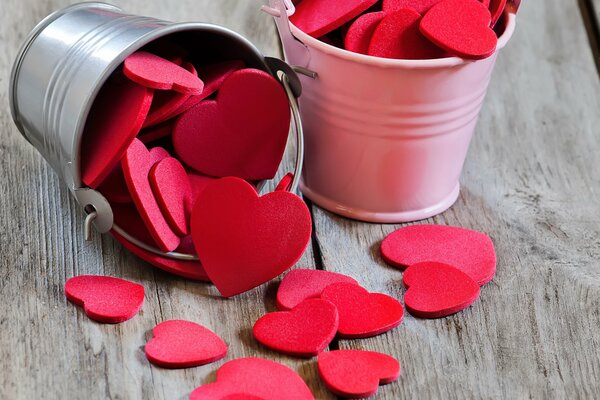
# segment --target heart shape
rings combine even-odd
[[[404,284],[408,289],[404,297],[404,302],[407,309],[412,315],[424,318],[440,318],[456,313],[468,307],[476,301],[480,294],[480,286],[466,274],[453,266],[437,262],[423,262],[411,265],[404,273],[403,278]]]
[[[357,17],[371,7],[376,4],[378,0],[330,0],[326,1],[320,0],[303,0],[295,9],[295,13],[290,17],[290,21],[298,28],[305,33],[316,38],[324,35],[338,28]]]
[[[368,50],[369,55],[378,57],[398,59],[434,59],[443,56],[443,51],[431,43],[419,30],[419,23],[421,19],[421,15],[414,10],[406,8],[387,13],[375,29],[372,35]]]
[[[86,314],[91,319],[99,322],[112,324],[123,322],[132,318],[137,314],[143,305],[144,297],[144,287],[136,283],[121,279],[107,276],[83,275],[69,278],[65,284],[65,294],[68,300],[77,305],[83,306]]]
[[[326,387],[335,394],[347,398],[365,398],[376,394],[380,385],[388,384],[398,379],[400,375],[400,364],[396,359],[386,354],[371,351],[355,350],[337,350],[321,353],[318,358],[318,368],[319,374]]]
[[[291,310],[305,300],[311,298],[318,298],[326,287],[334,283],[343,282],[359,285],[352,277],[345,275],[327,271],[310,269],[294,269],[285,275],[278,289],[276,297],[276,305],[279,310]]]
[[[316,355],[326,348],[336,335],[339,320],[336,306],[325,300],[315,298],[304,301],[290,311],[282,311],[269,313],[257,320],[253,328],[253,334],[257,341],[269,348],[278,352],[289,355],[309,358]]]
[[[208,275],[223,296],[228,297],[247,291],[272,279],[291,267],[300,259],[310,241],[311,231],[311,217],[305,203],[296,195],[283,191],[277,191],[259,197],[254,187],[247,182],[237,177],[230,177],[217,180],[208,184],[195,201],[191,217],[191,232],[198,255]]]
[[[216,177],[236,176],[248,180],[271,179],[275,175],[284,153],[290,124],[290,111],[286,95],[280,84],[270,75],[264,71],[253,69],[244,69],[232,73],[222,84],[216,99],[203,101],[180,116],[175,124],[173,132],[173,144],[179,159],[199,172]]]
[[[153,338],[145,345],[145,353],[148,360],[153,364],[166,368],[185,368],[203,365],[225,358],[228,349],[226,343],[212,331],[196,323],[183,320],[169,320],[156,325],[152,332]]]
[[[315,400],[306,384],[298,374],[286,366],[273,361],[257,358],[242,358],[226,362],[217,370],[215,383],[205,384],[195,389],[190,396],[190,400],[220,400],[233,395],[241,395],[252,396],[267,400],[280,400],[284,399],[303,400]]]
[[[497,39],[496,33],[490,28],[491,18],[490,11],[478,0],[443,0],[432,7],[423,17],[420,23],[420,32],[435,44],[451,53],[464,58],[473,59],[482,59],[490,56],[496,51]]]
[[[494,277],[496,269],[496,255],[492,241],[487,234],[458,227],[439,225],[414,225],[401,228],[390,234],[382,241],[381,252],[383,259],[388,263],[402,269],[419,262],[434,261],[451,265],[463,271],[480,285],[487,283]]]
[[[155,242],[161,250],[169,252],[174,250],[179,246],[180,240],[178,236],[174,233],[165,219],[154,195],[150,184],[149,177],[150,170],[157,161],[152,154],[139,139],[134,139],[125,154],[122,160],[123,173],[131,196],[147,228]]]
[[[320,298],[330,301],[337,307],[339,315],[339,323],[338,332],[340,337],[347,338],[364,338],[374,336],[388,331],[400,325],[402,321],[404,312],[401,304],[395,299],[387,295],[379,293],[370,293],[365,289],[355,284],[349,283],[334,283],[323,290]]]
[[[153,91],[121,77],[115,77],[106,82],[95,99],[86,122],[81,147],[81,159],[82,179],[83,183],[92,188],[97,188],[111,172],[119,162],[128,147],[140,130],[151,106],[153,95]]]
[[[143,51],[139,51],[127,57],[124,62],[123,73],[131,80],[145,87],[163,90],[173,90],[177,92],[192,95],[197,95],[202,93],[204,87],[204,83],[198,76],[173,62],[148,52]]]
[[[137,246],[126,239],[114,230],[110,232],[126,249],[141,259],[156,267],[176,275],[199,281],[211,282],[201,264],[197,261],[185,261],[161,256]],[[114,217],[115,224],[126,229],[127,233],[143,243],[152,246],[157,246],[152,238],[138,212],[132,204],[123,205],[119,204],[111,204]],[[188,254],[196,254],[189,236],[182,238],[179,246],[176,251]]]
[[[155,164],[151,169],[149,175],[149,179],[152,191],[166,221],[175,234],[179,236],[184,236],[188,234],[189,217],[191,212],[192,194],[193,194],[190,182],[185,169],[177,159],[168,157]]]
[[[351,24],[344,38],[344,49],[361,54],[367,54],[373,33],[386,14],[385,12],[374,12],[368,13],[362,15]]]

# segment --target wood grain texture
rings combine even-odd
[[[373,339],[334,342],[333,348],[362,348],[386,352],[400,359],[403,371],[400,381],[380,389],[379,399],[420,398],[600,398],[600,203],[600,173],[597,166],[600,155],[600,85],[576,3],[562,0],[524,0],[516,36],[500,56],[464,173],[461,198],[452,209],[428,222],[457,225],[488,232],[496,244],[499,264],[497,278],[483,288],[481,299],[469,310],[441,320],[425,321],[407,315],[401,327]],[[210,285],[190,282],[156,270],[129,254],[112,237],[95,235],[92,244],[82,240],[83,213],[45,162],[14,128],[8,108],[8,74],[18,47],[34,24],[52,11],[71,2],[60,0],[1,0],[0,26],[0,227],[0,399],[184,399],[197,385],[214,380],[214,371],[222,362],[194,369],[169,371],[148,365],[142,350],[154,324],[175,317],[199,322],[218,332],[231,346],[227,359],[256,355],[280,361],[299,371],[319,399],[331,398],[317,378],[314,360],[300,361],[261,349],[250,334],[252,323],[267,310],[272,310],[276,282],[231,300],[222,300]],[[351,274],[369,289],[402,298],[401,272],[385,265],[378,254],[379,241],[398,226],[366,224],[337,217],[314,206],[317,255],[310,248],[298,266],[319,267]],[[178,0],[114,1],[127,11],[176,21],[196,20],[220,23],[246,35],[267,54],[278,55],[279,48],[272,22],[258,11],[260,0]],[[85,273],[116,275],[145,285],[146,301],[141,315],[121,325],[100,325],[89,320],[79,308],[67,303],[62,290],[66,278]]]
[[[403,372],[399,383],[381,389],[380,399],[427,398],[462,399],[498,398],[580,398],[591,399],[600,397],[600,312],[600,172],[597,166],[600,155],[600,85],[579,11],[573,2],[558,0],[526,0],[521,8],[516,35],[500,55],[463,174],[461,195],[456,205],[442,215],[424,222],[455,225],[486,232],[493,238],[498,253],[498,274],[491,283],[483,287],[481,297],[471,308],[453,316],[437,320],[423,320],[407,315],[403,325],[391,332],[368,340],[339,342],[340,348],[362,348],[387,352],[401,360]],[[318,243],[325,268],[357,277],[369,290],[383,292],[399,298],[403,297],[402,272],[384,264],[379,253],[380,240],[399,226],[386,226],[349,221],[315,207],[314,214]]]

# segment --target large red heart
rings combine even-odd
[[[402,306],[397,300],[387,295],[379,293],[370,293],[365,289],[355,284],[349,283],[335,283],[325,288],[320,298],[330,301],[337,307],[339,315],[339,325],[338,332],[341,337],[348,338],[362,338],[374,336],[388,331],[400,325],[404,314]]]
[[[357,17],[376,3],[379,0],[330,0],[326,1],[320,0],[303,0],[296,8],[295,13],[290,17],[290,21],[303,32],[314,37],[320,37],[338,28]]]
[[[288,367],[273,361],[257,358],[242,358],[227,362],[217,370],[215,382],[198,387],[190,394],[190,400],[221,400],[227,398],[240,398],[227,396],[240,395],[251,396],[266,400],[281,400],[285,399],[302,400],[314,400],[312,393],[300,376]]]
[[[249,180],[271,179],[277,170],[285,149],[290,121],[290,111],[286,95],[281,85],[268,73],[254,69],[244,69],[232,73],[222,84],[216,99],[204,101],[181,115],[175,124],[172,136],[175,150],[181,160],[187,165],[204,174],[220,177],[235,176]]]
[[[491,18],[490,11],[478,0],[443,0],[432,7],[422,18],[420,24],[420,31],[435,44],[451,53],[464,58],[475,59],[482,59],[490,56],[496,51],[497,39],[496,33],[490,28]]]
[[[142,307],[144,299],[144,287],[138,284],[132,282],[117,278],[105,276],[83,275],[68,279],[65,285],[65,294],[68,300],[78,305],[82,305],[86,314],[93,320],[104,323],[118,323],[126,321],[136,315]]]
[[[496,268],[496,255],[492,241],[486,234],[458,227],[439,225],[415,225],[402,228],[390,234],[381,242],[381,255],[387,263],[402,269],[419,262],[434,261],[451,265],[466,273],[480,285],[489,282],[495,274]]]
[[[152,331],[153,338],[145,345],[145,355],[151,363],[166,368],[187,368],[207,364],[216,361],[225,357],[227,353],[227,345],[222,339],[209,329],[193,322],[182,320],[170,320],[158,324]]]
[[[352,277],[338,273],[320,270],[308,269],[294,269],[285,275],[278,289],[276,297],[276,303],[279,310],[290,310],[308,298],[318,298],[326,287],[334,283],[343,282],[358,284]]]
[[[106,82],[94,101],[87,120],[82,139],[81,152],[82,181],[91,188],[97,188],[115,167],[141,128],[151,106],[153,95],[153,91],[128,80],[123,77],[113,77]]]
[[[139,139],[134,139],[125,154],[122,160],[123,173],[131,196],[146,226],[152,237],[161,250],[166,251],[174,251],[179,245],[180,239],[172,230],[165,219],[155,198],[150,184],[149,177],[150,170],[157,161],[152,154]]]
[[[191,214],[191,232],[198,255],[208,275],[223,296],[228,297],[244,292],[272,279],[294,265],[302,255],[309,242],[311,233],[311,220],[309,211],[305,203],[296,195],[283,191],[272,192],[260,197],[253,186],[240,178],[230,177],[210,182],[196,200]]]
[[[308,358],[316,355],[326,348],[336,335],[339,319],[337,310],[335,305],[328,301],[320,299],[309,299],[304,301],[290,311],[273,312],[265,315],[257,320],[253,328],[253,332],[255,339],[267,347],[284,354]]]
[[[446,264],[435,262],[424,262],[412,265],[403,273],[403,282],[408,289],[404,297],[404,302],[407,309],[413,315],[425,318],[438,318],[453,314],[466,308],[476,301],[480,294],[480,286],[466,274],[458,269]]]
[[[359,350],[337,350],[321,353],[318,358],[318,366],[319,374],[328,389],[337,395],[347,398],[365,398],[376,394],[379,385],[388,384],[398,379],[400,375],[400,364],[396,359],[383,353]]]

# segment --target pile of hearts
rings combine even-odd
[[[111,232],[128,250],[155,266],[188,278],[213,282],[225,297],[241,293],[272,279],[289,268],[300,258],[310,239],[311,224],[309,211],[302,199],[288,192],[292,178],[286,176],[275,192],[259,198],[255,184],[275,176],[285,150],[290,122],[290,110],[286,94],[280,83],[266,71],[246,67],[241,60],[219,60],[209,63],[195,61],[185,50],[170,42],[156,42],[128,57],[106,82],[95,99],[84,130],[81,148],[82,183],[101,193],[110,202],[116,228]],[[160,254],[174,251],[197,256],[200,261],[185,261]],[[153,252],[129,240],[127,236],[157,250]]]
[[[295,2],[295,13],[290,17],[290,21],[303,32],[329,44],[357,53],[378,57],[397,59],[433,59],[452,56],[456,56],[468,59],[480,59],[488,57],[496,51],[498,32],[493,29],[501,30],[499,22],[506,6],[506,0],[300,0]]]

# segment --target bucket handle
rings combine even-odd
[[[291,64],[296,72],[313,78],[317,77],[315,73],[307,69],[310,59],[310,53],[308,47],[293,35],[290,28],[289,16],[293,15],[295,11],[293,3],[289,0],[270,0],[268,6],[264,5],[260,8],[265,13],[274,17],[280,37],[281,41],[285,43],[284,50],[286,60]]]

